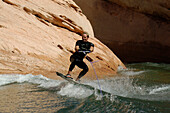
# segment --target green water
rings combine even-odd
[[[48,79],[41,75],[37,76],[29,75],[0,75],[0,101],[1,99],[0,108],[0,112],[39,112],[54,113],[52,112],[61,113],[117,113],[170,113],[170,64],[142,63],[138,63],[136,64],[130,64],[126,65],[128,69],[124,70],[120,69],[116,77],[103,80],[99,81],[101,88],[102,92],[98,92],[99,88],[98,81],[89,81],[87,80],[83,81],[84,84],[89,85],[97,89],[96,90],[88,89],[88,87],[79,86],[71,84],[65,81]]]

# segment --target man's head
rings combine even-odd
[[[82,40],[85,42],[87,42],[89,37],[89,34],[86,32],[85,31],[82,35]]]

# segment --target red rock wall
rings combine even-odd
[[[94,66],[99,77],[99,78],[103,77],[114,76],[117,71],[117,67],[120,65],[124,66],[122,62],[114,54],[110,49],[93,36],[94,36],[91,24],[84,14],[82,13],[80,8],[71,0],[21,0],[2,0],[0,3],[0,74],[35,74],[33,75],[41,74],[47,77],[54,79],[59,79],[55,72],[58,71],[66,74],[68,70],[70,63],[69,59],[74,49],[76,41],[81,39],[80,35],[83,31],[87,31],[90,35],[89,41],[94,43],[95,47],[94,52],[88,55],[95,61],[100,61],[94,64]],[[85,58],[84,60],[89,67],[89,71],[84,78],[95,79],[94,72],[90,63]],[[72,74],[73,78],[76,78],[81,70],[76,67]]]

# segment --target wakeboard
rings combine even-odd
[[[76,81],[75,80],[70,78],[63,74],[59,72],[56,72],[57,75],[66,80],[70,83],[81,86],[94,90],[95,88],[89,85],[84,84]]]
[[[68,77],[65,75],[59,72],[56,72],[57,75],[71,83],[76,84],[80,84],[80,83],[69,77]]]
[[[75,85],[81,86],[89,89],[97,91],[99,93],[106,94],[110,95],[110,94],[106,92],[99,89],[97,89],[89,85],[78,82],[73,79],[70,78],[63,74],[59,72],[56,72],[57,75],[66,80],[70,83],[74,84]]]

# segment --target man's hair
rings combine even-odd
[[[89,39],[89,35],[88,32],[83,32],[83,34],[86,34]]]

